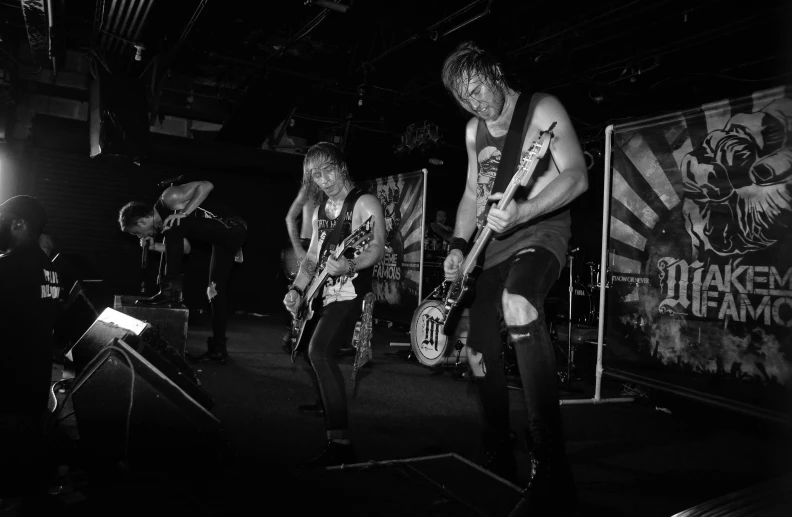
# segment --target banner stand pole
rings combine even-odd
[[[426,195],[428,188],[427,182],[428,180],[428,170],[422,167],[423,177],[422,208],[422,215],[420,241],[420,254],[418,286],[418,303],[420,304],[423,299],[424,269],[424,245],[426,230]]]
[[[604,285],[607,278],[608,244],[608,233],[610,216],[611,184],[612,177],[611,168],[611,157],[613,125],[606,126],[605,133],[604,178],[603,207],[600,277],[598,337],[597,348],[595,391],[593,399],[566,399],[560,400],[560,405],[591,404],[633,402],[635,397],[620,397],[605,399],[601,398],[601,386],[603,370],[603,358],[605,314],[605,290]]]

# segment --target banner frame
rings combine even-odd
[[[418,307],[422,303],[423,299],[424,269],[424,237],[426,234],[426,198],[428,190],[427,181],[428,183],[428,170],[422,167],[423,177],[422,208],[421,233],[421,247],[419,263],[419,271],[418,294]]]
[[[630,402],[634,401],[636,397],[620,397],[603,399],[601,395],[602,376],[614,379],[643,385],[648,388],[675,395],[770,422],[792,426],[792,420],[780,413],[753,406],[734,400],[676,385],[641,375],[613,368],[606,368],[603,364],[603,354],[605,343],[605,317],[606,293],[604,286],[607,281],[608,251],[612,189],[612,140],[615,126],[611,123],[605,129],[604,178],[602,229],[600,271],[605,272],[601,276],[599,288],[599,314],[595,379],[595,393],[592,399],[571,399],[561,400],[561,405]],[[647,122],[671,118],[672,113],[619,124],[619,128],[628,127],[644,127]]]
[[[605,128],[604,178],[602,232],[600,263],[600,271],[604,272],[601,276],[599,284],[599,313],[597,347],[597,357],[595,371],[595,391],[592,399],[564,399],[560,400],[560,405],[584,404],[617,403],[633,402],[635,397],[618,397],[603,399],[601,395],[601,383],[604,371],[603,364],[604,331],[605,323],[604,317],[605,307],[605,290],[602,286],[606,283],[607,267],[611,191],[611,160],[613,123]]]

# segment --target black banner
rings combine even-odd
[[[607,310],[606,366],[774,411],[787,412],[792,374],[792,131],[792,98],[789,88],[783,87],[756,93],[749,97],[710,104],[688,111],[614,127]]]

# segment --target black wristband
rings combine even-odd
[[[304,291],[297,286],[295,285],[291,285],[289,289],[289,291],[293,290],[298,293],[299,296],[302,297],[304,296]]]
[[[449,254],[452,250],[459,250],[465,255],[469,252],[469,245],[468,241],[463,238],[457,237],[452,237],[449,242],[448,249]]]

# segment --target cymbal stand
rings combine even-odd
[[[164,268],[166,256],[166,252],[167,251],[163,250],[160,255],[160,262],[158,267],[157,284],[159,286],[161,286],[163,281],[164,275]]]
[[[568,332],[567,370],[567,385],[571,387],[571,377],[572,351],[572,324],[573,312],[572,314],[573,306],[573,267],[574,255],[570,253],[569,258],[569,309]]]

